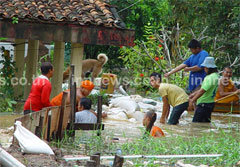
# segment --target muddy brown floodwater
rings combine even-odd
[[[211,124],[209,123],[192,123],[193,113],[189,113],[186,117],[180,119],[179,125],[166,125],[168,124],[163,125],[159,123],[159,117],[154,125],[161,127],[165,133],[166,137],[179,136],[200,136],[204,134],[212,133],[219,133],[219,127],[227,131],[231,131],[233,135],[239,132],[240,118],[240,114],[230,114],[212,113],[212,120]],[[143,128],[142,122],[135,122],[135,123],[127,121],[121,121],[108,119],[104,119],[105,131],[112,133],[112,137],[116,137],[120,139],[133,139],[142,136],[142,132]],[[11,145],[11,139],[13,135],[13,128],[8,127],[12,127],[16,118],[21,116],[21,115],[1,113],[0,116],[0,144],[5,148]],[[43,155],[42,159],[49,159],[50,166],[67,166],[69,165],[55,161],[53,157],[51,158],[44,156]],[[25,155],[23,159],[28,159],[29,161],[33,160],[32,165],[27,166],[36,166],[36,161],[29,155]],[[18,154],[14,157],[21,156],[23,155]],[[15,151],[9,152],[14,155]],[[48,166],[47,163],[43,165]],[[41,161],[45,163],[45,160]],[[39,158],[35,157],[37,159]]]
[[[175,136],[200,136],[211,132],[219,133],[218,129],[221,128],[225,130],[226,132],[232,130],[233,134],[238,132],[240,123],[240,114],[233,114],[213,113],[212,116],[212,122],[210,123],[192,123],[193,113],[189,113],[186,117],[180,119],[179,124],[177,125],[160,124],[159,122],[159,118],[156,120],[155,125],[160,127],[161,128],[162,128],[166,135],[166,137]],[[127,121],[119,121],[107,119],[105,119],[104,122],[105,126],[105,130],[108,130],[113,132],[115,137],[119,137],[134,138],[139,137],[143,134],[141,132],[143,128],[142,122],[138,122],[134,123]]]

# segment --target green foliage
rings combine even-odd
[[[14,77],[16,71],[15,66],[15,62],[12,61],[12,58],[9,51],[2,47],[2,56],[3,60],[0,61],[0,65],[1,63],[3,66],[3,67],[0,71],[0,77],[1,82],[0,83],[0,91],[2,95],[1,96],[0,103],[1,107],[0,108],[0,112],[12,112],[14,108],[14,106],[12,105],[16,104],[16,101],[12,100],[13,98],[13,89],[12,80]]]
[[[18,17],[12,17],[12,22],[13,24],[17,24],[18,22]]]
[[[109,104],[109,100],[110,100],[108,95],[106,93],[102,92],[94,94],[92,94],[88,95],[88,98],[90,98],[92,102],[92,106],[95,110],[96,109],[98,100],[98,96],[102,96],[102,104],[108,105]]]
[[[117,5],[120,16],[123,20],[127,27],[130,28],[135,29],[136,35],[136,39],[142,40],[144,39],[143,35],[145,30],[144,26],[150,24],[154,26],[155,30],[157,30],[160,26],[164,25],[168,22],[167,17],[170,11],[168,0],[117,0],[112,0],[109,2],[113,5]],[[130,5],[135,4],[132,6]]]
[[[2,94],[0,98],[0,112],[13,112],[14,110],[14,105],[18,103],[16,101],[11,99],[11,98],[6,97]]]
[[[16,70],[15,67],[15,63],[16,62],[12,61],[12,56],[10,55],[10,51],[4,49],[6,48],[3,47],[1,48],[3,60],[0,61],[0,64],[4,65],[2,66],[4,67],[0,70],[1,84],[1,88],[0,88],[2,93],[3,93],[8,97],[12,97],[13,93],[13,91],[12,80],[15,75]]]

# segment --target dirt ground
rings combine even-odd
[[[75,165],[76,165],[77,162],[67,162],[61,159],[62,157],[62,152],[61,150],[56,148],[52,148],[55,154],[55,155],[36,154],[25,154],[21,153],[20,148],[20,147],[15,145],[11,145],[6,151],[23,164],[27,166],[28,167],[71,167]]]

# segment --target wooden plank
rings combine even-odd
[[[234,104],[232,107],[232,104],[222,103],[215,103],[215,106],[213,112],[228,113],[232,111],[232,113],[236,114],[240,114],[240,105]]]
[[[74,126],[74,130],[104,130],[104,124],[87,124],[79,123],[75,123]]]
[[[96,167],[96,162],[92,160],[90,160],[86,162],[86,167]]]
[[[97,109],[97,123],[100,124],[101,124],[102,120],[102,96],[98,96],[98,102],[97,106],[98,104]],[[101,134],[101,129],[97,129],[100,131],[97,132],[97,136],[100,136]]]
[[[122,167],[123,166],[124,158],[118,155],[115,155],[113,166],[114,167]]]
[[[50,137],[52,137],[52,135],[56,136],[58,128],[60,113],[60,108],[59,106],[55,108],[52,108],[51,111],[51,124],[50,133]]]
[[[58,122],[57,135],[57,139],[61,139],[62,137],[62,129],[63,123],[64,111],[66,102],[67,96],[68,93],[64,91],[63,93],[61,105],[60,110],[60,114]]]
[[[135,34],[134,30],[122,29],[112,28],[108,28],[101,26],[86,26],[66,24],[48,24],[19,22],[18,24],[12,24],[11,20],[7,21],[0,21],[0,37],[27,39],[33,40],[50,41],[50,42],[55,41],[60,41],[78,43],[86,44],[101,45],[127,46],[134,46],[134,38]]]
[[[39,121],[39,125],[37,126],[36,127],[35,133],[40,139],[42,134],[41,135],[42,131],[43,126],[42,128],[43,123],[43,119],[44,119],[41,115],[40,113]]]
[[[92,155],[91,157],[90,155],[90,160],[96,161],[95,162],[96,167],[99,167],[100,165],[100,156],[98,155]]]
[[[48,115],[48,119],[47,130],[47,141],[50,141],[51,137],[50,131],[51,127],[51,115]]]
[[[70,130],[69,132],[72,134],[68,134],[73,137],[74,135],[75,137],[74,125],[75,121],[75,117],[76,103],[76,82],[74,82],[74,65],[71,65],[71,69],[70,82],[70,101],[71,107],[70,122],[70,127],[69,131]]]

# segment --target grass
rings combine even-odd
[[[95,131],[87,132],[79,132],[76,137],[74,141],[70,138],[66,136],[61,142],[55,143],[55,147],[57,143],[60,148],[64,149],[67,154],[78,154],[91,155],[97,152],[101,152],[101,155],[114,155],[119,147],[122,151],[122,155],[169,155],[192,154],[223,154],[223,157],[213,158],[193,158],[185,159],[183,163],[189,163],[195,165],[199,165],[203,164],[211,166],[222,166],[227,167],[234,166],[240,159],[240,134],[236,133],[234,137],[231,133],[227,133],[220,129],[220,133],[216,135],[216,133],[211,132],[207,134],[200,137],[171,137],[155,138],[149,137],[145,138],[135,139],[130,142],[121,143],[116,143],[112,142],[113,133],[103,133],[101,137],[97,136]],[[154,161],[160,160],[158,159],[133,159],[134,166],[144,166],[144,161],[148,161],[148,166],[159,166],[159,164],[154,164]],[[179,159],[160,159],[169,165],[167,166],[173,166]],[[75,150],[75,153],[72,151]]]

